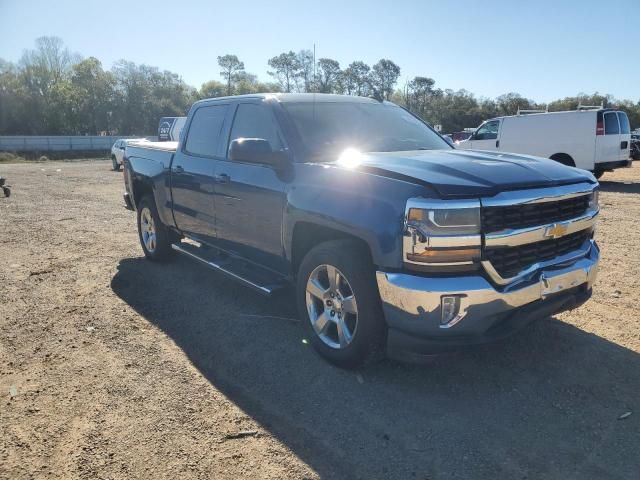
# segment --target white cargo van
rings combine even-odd
[[[468,140],[457,142],[455,148],[464,149],[501,151],[532,155],[552,159],[564,164],[591,171],[599,178],[606,171],[631,165],[630,154],[630,125],[626,114],[622,111],[600,108],[591,108],[573,111],[524,113],[487,120],[479,126]]]

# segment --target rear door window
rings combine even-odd
[[[194,115],[190,125],[185,148],[187,153],[200,156],[213,157],[219,155],[220,138],[228,105],[211,105],[198,108]]]
[[[628,118],[625,112],[617,112],[618,117],[620,126],[620,133],[625,134],[630,134],[630,126]]]
[[[610,135],[619,134],[620,130],[618,121],[618,117],[616,112],[609,112],[604,114],[605,130],[605,135]]]

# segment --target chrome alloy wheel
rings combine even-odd
[[[345,349],[352,341],[357,330],[358,316],[356,299],[349,283],[345,276],[334,266],[323,264],[315,268],[309,276],[306,287],[306,305],[309,319],[316,334],[328,346],[335,349]]]
[[[144,207],[141,212],[140,217],[140,227],[142,239],[145,247],[149,253],[154,253],[156,246],[156,232],[154,220],[151,212],[148,207]]]

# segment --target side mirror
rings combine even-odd
[[[273,151],[270,144],[267,140],[258,138],[240,138],[232,141],[229,150],[229,159],[233,161],[240,161],[259,164],[270,165],[274,167],[278,167],[283,166],[287,158],[283,151]]]

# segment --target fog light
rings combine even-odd
[[[464,316],[464,314],[460,314],[460,296],[441,296],[441,328],[448,328],[458,323]]]

